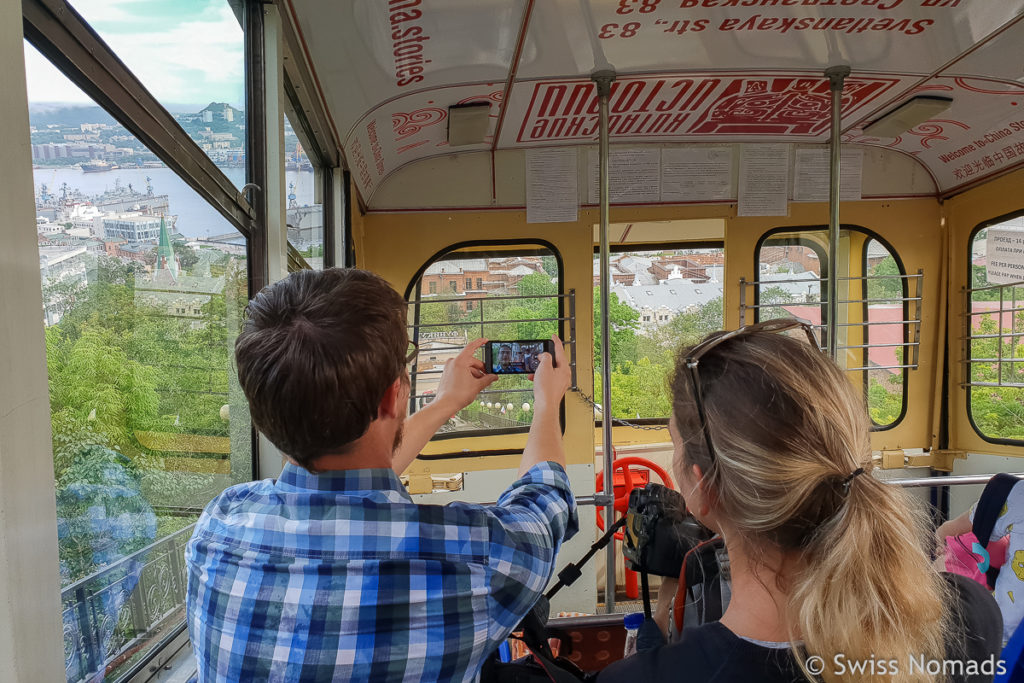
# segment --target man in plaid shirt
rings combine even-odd
[[[571,378],[561,342],[555,339],[555,359],[545,354],[535,374],[533,420],[518,477],[492,507],[461,503],[439,506],[414,504],[398,478],[438,428],[495,379],[472,354],[485,342],[479,339],[446,364],[434,401],[406,421],[410,387],[407,365],[410,360],[405,301],[381,278],[365,271],[334,269],[321,272],[303,270],[260,292],[249,305],[247,320],[235,346],[239,380],[248,400],[253,424],[289,458],[279,478],[232,486],[211,502],[204,512],[186,551],[188,570],[187,620],[199,667],[199,681],[474,681],[485,657],[504,640],[549,583],[560,544],[577,530],[575,504],[565,471],[558,410]]]

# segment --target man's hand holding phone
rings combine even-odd
[[[471,342],[454,358],[447,360],[437,390],[434,402],[443,405],[446,412],[450,413],[449,417],[472,403],[480,392],[494,382],[499,376],[487,373],[483,361],[474,357],[475,352],[488,342],[481,338]]]
[[[563,398],[571,383],[571,369],[567,361],[564,346],[557,335],[552,335],[552,341],[554,356],[546,352],[540,354],[538,368],[529,377],[534,383],[535,411],[552,410],[557,411]]]
[[[519,472],[521,476],[537,463],[547,461],[566,467],[559,416],[559,406],[564,395],[571,383],[571,369],[566,358],[563,344],[556,334],[552,338],[554,355],[546,352],[541,354],[537,371],[529,376],[534,381],[534,407],[532,423]]]

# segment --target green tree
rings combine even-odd
[[[868,280],[867,293],[867,298],[874,300],[891,300],[896,304],[903,296],[903,280],[896,277],[886,277],[885,279],[875,280]],[[869,270],[868,276],[897,276],[901,275],[900,269],[893,256],[889,255]]]
[[[151,428],[156,418],[159,400],[156,390],[157,373],[154,369],[131,359],[116,343],[113,332],[89,328],[76,339],[67,335],[57,326],[46,330],[47,358],[55,441],[60,447],[58,457],[63,460],[80,447],[95,442],[95,433],[104,435],[102,440],[126,455],[140,454],[140,448],[134,437],[134,430]],[[66,463],[57,462],[58,468]]]
[[[609,315],[611,343],[610,354],[612,365],[635,360],[636,342],[640,316],[639,312],[627,304],[619,300],[616,293],[611,292],[609,299]],[[600,310],[601,312],[600,289],[595,287],[593,293],[594,327],[593,331],[594,347],[595,370],[600,369],[602,348]]]
[[[1024,368],[1024,362],[998,362],[999,358],[1024,358],[1024,337],[1006,336],[971,340],[971,359],[995,359],[970,364],[971,382],[991,384],[1013,384],[1017,386],[974,386],[970,388],[970,405],[973,418],[980,431],[990,437],[1013,439],[1024,439]],[[999,320],[991,315],[982,316],[975,335],[996,335],[999,331]],[[1024,315],[1017,313],[1011,330],[1024,331]],[[1004,327],[1004,332],[1012,331]]]
[[[724,321],[723,300],[721,296],[701,306],[695,311],[679,313],[666,325],[658,333],[665,339],[664,343],[676,347],[694,345],[710,333],[722,329]]]

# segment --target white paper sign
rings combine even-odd
[[[785,144],[743,144],[741,150],[738,202],[738,216],[785,216],[788,212],[789,155],[789,146]]]
[[[662,149],[662,162],[661,201],[676,202],[730,200],[735,198],[733,175],[733,149],[729,147],[691,147]]]
[[[797,148],[796,153],[795,176],[793,201],[804,202],[826,202],[829,198],[830,174],[830,154],[828,148]],[[861,199],[863,151],[859,149],[843,149],[840,153],[840,199],[844,201],[855,201]]]
[[[526,154],[526,185],[527,223],[575,222],[578,217],[578,170],[576,149],[527,149]]]
[[[1024,282],[1024,229],[1018,228],[989,228],[986,237],[986,245],[987,279],[990,284],[1003,284]]]
[[[651,203],[659,201],[661,194],[660,182],[661,178],[661,150],[657,148],[612,149],[609,156],[609,201],[615,203]],[[600,201],[599,188],[599,151],[590,149],[588,161],[588,202],[594,205]]]

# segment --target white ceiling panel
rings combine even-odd
[[[366,114],[388,100],[415,92],[457,84],[492,82],[504,84],[507,79],[516,46],[525,4],[522,0],[288,0],[312,61],[339,134],[346,140],[353,125]]]
[[[984,177],[1006,171],[1024,164],[1024,85],[977,78],[959,77],[941,77],[915,89],[914,95],[950,97],[954,104],[940,117],[922,124],[895,138],[870,138],[857,131],[843,138],[848,141],[881,146],[902,151],[915,157],[931,171],[941,191],[946,192]]]
[[[535,60],[520,60],[519,77],[542,78],[585,75],[611,65],[620,74],[666,71],[724,69],[773,69],[822,71],[828,66],[847,63],[859,72],[868,71],[931,74],[1021,13],[1024,0],[789,0],[761,2],[754,0],[545,0],[535,5],[529,28],[530,41],[541,46]]]

